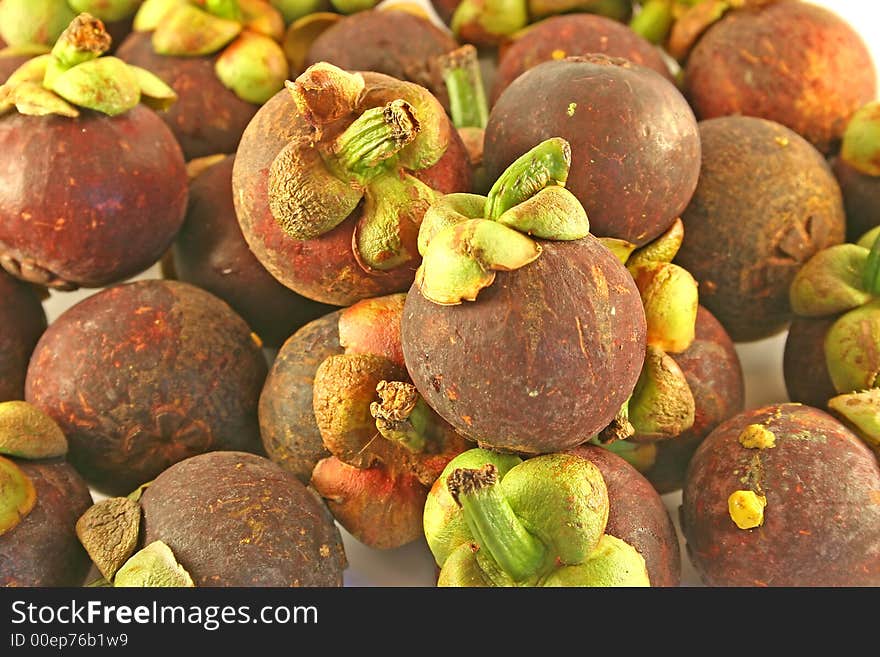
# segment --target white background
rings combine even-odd
[[[343,535],[349,567],[345,575],[346,586],[432,586],[434,582],[434,567],[432,557],[423,541],[390,551],[379,551],[365,547],[343,531]],[[746,404],[747,408],[788,400],[782,376],[782,357],[785,335],[781,334],[768,340],[736,345],[746,377]],[[874,61],[880,63],[880,8],[874,0],[826,0],[814,2],[832,9],[849,22],[860,33],[873,54]],[[45,307],[50,322],[72,304],[92,294],[96,290],[80,290],[75,292],[61,293],[53,292]],[[700,582],[687,559],[682,539],[682,585],[687,586],[699,586]],[[680,493],[672,493],[663,497],[678,531],[677,509],[681,498]],[[158,268],[154,267],[135,278],[159,278]],[[407,0],[419,2],[424,5],[426,0]]]

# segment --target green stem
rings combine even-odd
[[[65,70],[81,63],[95,59],[109,50],[111,43],[111,38],[101,21],[87,14],[80,14],[70,24],[60,36],[52,49],[51,53],[56,60]]]
[[[569,142],[559,137],[546,140],[523,155],[511,164],[500,176],[490,190],[486,203],[486,218],[492,220],[496,219],[507,210],[533,196],[546,187],[552,185],[565,186],[571,162],[571,151]]]
[[[484,129],[488,121],[489,110],[476,48],[472,45],[467,44],[439,58],[442,76],[447,89],[450,102],[450,111],[454,126],[458,128],[474,127]]]
[[[879,233],[872,246],[868,256],[863,274],[863,285],[866,291],[873,295],[880,295],[880,235]]]
[[[382,165],[415,139],[420,129],[413,106],[403,100],[395,100],[382,107],[373,108],[366,111],[357,119],[334,141],[329,150],[330,154],[328,164],[339,171],[342,177],[353,177],[364,184],[384,172],[388,168]]]
[[[453,498],[462,509],[467,524],[475,540],[481,548],[486,550],[505,573],[515,581],[520,582],[538,573],[546,558],[546,549],[540,541],[528,532],[498,488],[498,474],[496,466],[490,463],[479,469],[456,469],[448,477],[447,486]]]
[[[670,0],[649,0],[642,5],[641,9],[631,20],[629,25],[632,30],[653,44],[661,44],[669,34],[674,21],[672,10],[672,4]]]
[[[434,438],[436,421],[433,413],[418,393],[414,385],[408,383],[393,381],[380,381],[376,390],[382,402],[373,402],[370,407],[370,412],[375,419],[377,428],[382,436],[388,440],[399,443],[412,453],[423,453]]]

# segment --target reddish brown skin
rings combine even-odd
[[[13,112],[0,118],[0,178],[5,182],[0,189],[0,262],[10,273],[34,282],[64,288],[105,286],[143,271],[158,260],[171,243],[183,221],[188,193],[184,160],[176,140],[155,112],[141,105],[115,118],[83,109],[79,118],[26,116]]]
[[[160,539],[169,546],[180,564],[186,569],[198,587],[341,587],[346,560],[341,537],[326,506],[292,474],[263,457],[239,452],[213,452],[188,459],[166,470],[146,490],[141,498],[143,544]]]
[[[396,294],[361,301],[342,311],[339,320],[339,337],[344,343],[345,353],[369,353],[383,356],[401,368],[405,367],[400,334],[401,319],[406,295]]]
[[[874,455],[855,435],[825,412],[811,407],[792,404],[781,404],[744,412],[722,424],[700,445],[689,466],[681,508],[681,522],[689,557],[707,586],[879,586],[880,582],[880,468]],[[728,496],[737,490],[755,490],[757,480],[767,500],[763,526],[749,530],[739,529],[728,514]],[[752,423],[763,423],[775,436],[775,447],[761,450],[744,448],[737,440],[741,432]]]
[[[16,55],[12,56],[0,56],[0,84],[5,83],[9,76],[23,64],[34,56],[31,55]],[[4,47],[1,43],[0,45],[0,50]]]
[[[679,354],[669,354],[678,364],[685,376],[695,400],[695,424],[687,431],[671,439],[655,442],[657,450],[654,465],[643,473],[661,495],[681,489],[688,463],[697,447],[718,424],[743,411],[745,400],[745,385],[743,371],[733,342],[718,320],[705,308],[699,307],[697,317],[695,339],[688,349]]]
[[[176,281],[144,280],[108,288],[72,306],[52,323],[35,348],[28,371],[24,398],[50,415],[60,426],[70,442],[69,459],[95,488],[109,494],[123,494],[150,480],[171,465],[193,455],[214,450],[261,450],[257,418],[257,400],[267,372],[265,359],[245,322],[225,302],[194,286]]]
[[[445,87],[434,59],[456,49],[459,45],[451,35],[426,19],[403,11],[369,10],[347,16],[324,32],[312,44],[307,57],[306,66],[325,61],[347,70],[373,71],[418,84],[427,88],[448,108],[448,100]]]
[[[766,338],[784,330],[791,319],[789,285],[802,265],[816,252],[844,241],[845,217],[840,189],[823,156],[799,135],[779,124],[753,117],[724,117],[700,122],[703,157],[699,186],[682,217],[686,234],[675,261],[689,271],[700,284],[700,302],[716,316],[736,343]]]
[[[15,462],[32,481],[36,489],[37,501],[33,509],[15,528],[0,536],[0,587],[82,587],[91,565],[91,560],[77,538],[75,531],[76,520],[94,503],[87,485],[73,467],[61,460],[31,461],[15,459]]]
[[[462,0],[430,0],[433,7],[442,21],[447,25],[451,24],[452,17],[455,11],[461,3]]]
[[[19,400],[24,399],[24,382],[30,356],[37,342],[47,326],[47,318],[40,299],[35,290],[29,285],[19,281],[0,270],[0,351],[0,401]]]
[[[427,403],[461,434],[489,448],[532,454],[560,451],[575,446],[608,425],[634,388],[645,354],[646,326],[639,294],[630,274],[598,240],[590,236],[573,242],[542,242],[543,252],[537,260],[513,272],[499,272],[493,284],[481,291],[476,301],[443,307],[425,299],[415,284],[407,296],[402,323],[402,341],[406,365],[414,384]]]
[[[824,342],[826,335],[838,317],[830,318],[795,318],[791,324],[786,338],[783,361],[784,380],[790,401],[802,403],[825,410],[829,399],[837,395],[826,363]]]
[[[214,71],[215,57],[178,57],[159,55],[153,51],[151,40],[152,32],[132,33],[120,46],[117,55],[128,63],[142,67],[152,72],[171,86],[178,95],[178,100],[170,109],[160,114],[179,142],[187,160],[219,153],[234,153],[246,127],[260,106],[242,100],[220,82]]]
[[[327,357],[344,353],[339,343],[338,325],[341,309],[307,324],[287,340],[278,352],[263,386],[258,405],[260,432],[263,445],[269,457],[304,482],[308,483],[317,462],[330,455],[324,446],[313,412],[313,386],[316,370]]]
[[[566,186],[575,194],[587,210],[593,235],[621,238],[637,244],[647,243],[665,231],[685,208],[697,184],[700,165],[700,144],[696,120],[686,101],[672,83],[653,70],[600,54],[541,63],[518,77],[497,100],[491,112],[485,135],[483,163],[490,179],[494,180],[519,156],[550,137],[563,137],[571,144],[572,162]],[[576,103],[573,116],[569,116],[571,104]]]
[[[764,7],[729,12],[703,35],[691,52],[685,68],[685,83],[688,96],[700,119],[738,114],[762,117],[785,125],[803,136],[825,154],[833,152],[852,114],[863,105],[875,98],[877,91],[876,74],[870,52],[855,30],[832,11],[806,2],[776,2]]]
[[[670,70],[656,47],[619,22],[602,16],[590,14],[572,14],[552,17],[531,26],[528,31],[506,48],[501,56],[491,93],[491,103],[495,103],[499,96],[519,75],[541,63],[562,57],[592,53],[601,53],[609,56],[625,58],[636,64],[651,68],[673,82]]]
[[[352,248],[353,231],[360,216],[359,208],[336,228],[316,239],[298,241],[286,234],[271,214],[268,201],[268,175],[270,166],[279,152],[296,135],[307,129],[289,92],[285,90],[278,93],[263,106],[245,131],[233,168],[233,192],[237,218],[250,249],[267,270],[280,282],[305,297],[333,305],[349,305],[360,299],[405,291],[413,280],[418,263],[414,261],[384,273],[368,274],[356,261]],[[463,144],[450,123],[448,127],[449,147],[434,167],[413,172],[415,176],[442,194],[469,190],[471,182],[470,166]],[[379,106],[392,99],[395,82],[387,76],[375,73],[365,73],[368,91],[373,97],[367,106]]]
[[[360,542],[375,549],[393,549],[412,542],[423,536],[422,518],[428,490],[415,476],[403,473],[394,478],[387,469],[380,467],[361,469],[346,464],[335,457],[329,457],[319,462],[312,475],[311,484],[325,500],[330,510],[339,523]]]
[[[880,176],[871,176],[861,173],[837,156],[832,161],[832,168],[842,192],[846,212],[847,230],[847,242],[857,242],[867,232],[880,224]]]
[[[622,458],[597,445],[581,445],[568,452],[589,460],[600,470],[608,491],[610,510],[605,532],[628,543],[638,551],[645,559],[651,587],[676,587],[680,585],[681,573],[681,556],[677,533],[663,501],[647,479]]]
[[[296,294],[273,278],[250,251],[243,236],[235,214],[231,183],[234,156],[230,155],[198,176],[191,184],[186,220],[172,247],[175,278],[193,284],[214,294],[230,304],[249,324],[267,347],[277,348],[301,326],[333,310],[331,306],[318,303]]]

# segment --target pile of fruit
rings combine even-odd
[[[710,586],[880,586],[880,106],[874,62],[855,29],[830,10],[799,0],[435,0],[433,5],[352,0],[0,0],[0,584],[8,586],[342,586],[347,562],[340,529],[377,553],[422,541],[435,562],[437,586],[679,586],[686,560]],[[786,333],[783,374],[789,398],[746,409],[744,376],[735,346]],[[44,303],[79,289],[91,292],[48,323]],[[677,524],[660,496],[682,491]]]

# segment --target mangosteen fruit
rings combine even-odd
[[[77,534],[102,576],[101,584],[122,587],[293,587],[342,587],[342,574],[347,562],[339,532],[322,501],[296,477],[264,457],[244,452],[224,451],[195,455],[174,465],[126,497],[108,498],[91,507],[77,521]]]
[[[718,426],[697,449],[688,469],[681,504],[681,524],[689,557],[705,584],[712,586],[854,587],[880,585],[880,504],[876,503],[880,484],[880,467],[874,454],[845,426],[821,410],[797,404],[778,404],[741,413]]]
[[[459,44],[448,32],[438,27],[426,17],[418,16],[407,11],[394,10],[393,6],[386,9],[376,9],[354,13],[333,24],[315,39],[308,51],[306,66],[326,62],[350,71],[372,71],[417,84],[429,89],[447,107],[448,102],[435,59],[457,48]]]
[[[72,466],[63,460],[67,450],[67,441],[59,426],[49,417],[34,406],[22,401],[0,402],[0,587],[77,587],[83,585],[91,562],[76,537],[75,524],[80,515],[93,504],[88,485]]]
[[[756,116],[785,125],[806,139],[825,155],[834,152],[848,121],[856,110],[877,96],[876,73],[870,52],[854,28],[832,11],[809,2],[786,1],[765,3],[727,12],[702,35],[688,55],[684,75],[686,93],[700,120],[732,115]]]
[[[840,189],[825,159],[810,143],[782,124],[754,117],[728,116],[699,122],[703,156],[699,182],[694,196],[682,215],[685,228],[684,240],[675,260],[690,272],[700,284],[700,300],[718,319],[736,343],[769,337],[784,330],[792,318],[788,289],[801,266],[815,253],[844,239],[845,217]]]
[[[848,124],[844,134],[840,153],[832,161],[832,166],[843,195],[847,224],[847,239],[852,242],[857,241],[862,235],[880,224],[880,101],[872,101],[857,111]]]
[[[612,57],[624,58],[636,64],[650,68],[672,81],[671,73],[659,50],[645,39],[618,21],[596,14],[577,13],[548,18],[532,25],[517,35],[501,53],[491,93],[492,105],[511,83],[524,72],[543,62],[592,53],[599,53]]]
[[[349,305],[357,300],[407,290],[418,264],[417,236],[422,217],[436,195],[470,189],[471,173],[466,151],[439,102],[425,88],[378,73],[350,73],[323,62],[311,67],[263,106],[245,131],[233,168],[233,193],[238,220],[252,253],[276,279],[297,293],[322,303]]]
[[[608,528],[612,500],[601,469],[588,459],[574,454],[558,453],[540,455],[524,461],[518,457],[480,449],[471,449],[451,460],[432,488],[424,511],[423,524],[428,545],[440,569],[438,587],[546,586],[551,587],[622,586],[630,587],[651,585],[645,557],[631,544],[609,533]]]
[[[277,348],[301,326],[331,311],[332,307],[311,300],[296,294],[272,277],[249,250],[236,217],[232,194],[232,174],[234,155],[220,156],[219,160],[200,172],[191,180],[186,218],[171,248],[171,269],[163,271],[163,275],[201,287],[222,299],[244,318],[266,347]]]
[[[0,270],[0,325],[4,326],[0,334],[0,402],[11,400],[20,400],[24,398],[24,382],[30,356],[39,338],[47,327],[47,318],[40,297],[35,288],[12,277]]]
[[[646,322],[638,288],[624,265],[590,232],[586,213],[574,195],[564,187],[572,156],[565,139],[549,139],[519,158],[494,184],[488,196],[449,194],[430,208],[419,233],[419,251],[424,257],[404,306],[401,333],[405,362],[412,380],[424,400],[460,433],[486,447],[529,454],[553,452],[578,445],[609,424],[632,393],[645,358]]]
[[[185,167],[180,148],[154,108],[165,108],[176,99],[174,92],[152,74],[113,57],[101,57],[111,42],[101,22],[85,14],[74,19],[49,53],[29,60],[2,86],[0,142],[0,265],[19,278],[59,289],[106,286],[143,271],[158,260],[171,243],[183,220],[187,196]]]
[[[240,0],[207,4],[193,0],[146,0],[135,16],[134,31],[119,47],[119,58],[151,71],[175,90],[179,96],[179,102],[162,116],[179,142],[187,160],[219,153],[235,153],[244,130],[261,105],[281,89],[290,72],[281,43],[285,28],[281,14],[265,0]]]
[[[700,169],[700,136],[694,115],[681,93],[669,80],[653,70],[619,58],[594,54],[541,63],[522,74],[499,96],[491,111],[485,135],[484,164],[492,180],[520,155],[549,137],[562,137],[571,144],[572,160],[568,186],[586,209],[594,236],[619,238],[641,246],[666,231],[686,207],[696,187]]]
[[[69,308],[50,325],[33,352],[27,375],[24,397],[58,422],[71,444],[70,461],[97,490],[113,494],[130,490],[186,457],[212,450],[260,451],[260,440],[256,414],[258,397],[267,369],[264,355],[246,322],[224,302],[208,292],[185,283],[162,280],[141,280],[106,288]]]

